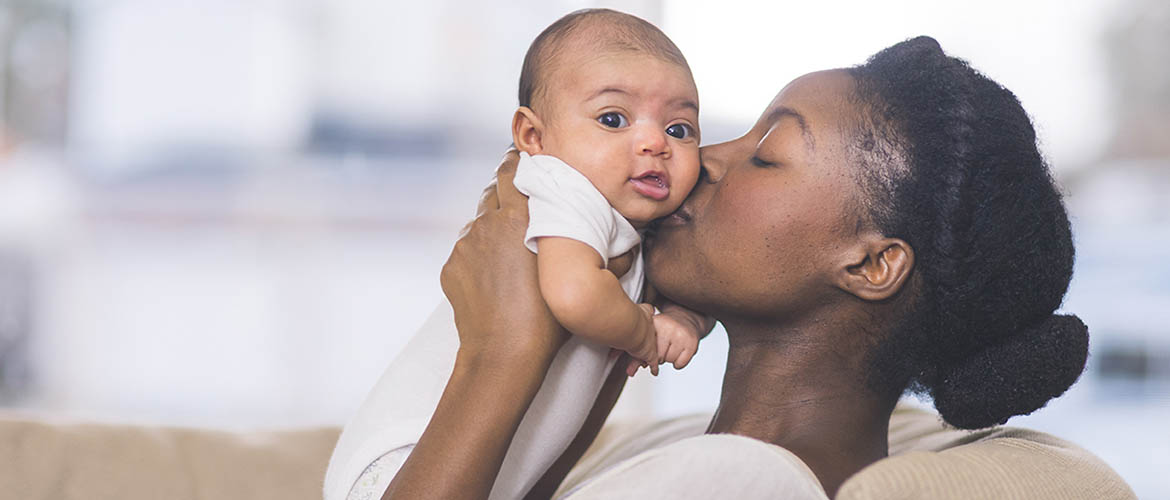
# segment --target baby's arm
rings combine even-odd
[[[651,363],[654,374],[658,357],[652,306],[635,304],[624,292],[616,276],[605,268],[600,254],[587,244],[573,239],[558,237],[540,237],[538,243],[537,263],[539,283],[542,295],[556,319],[571,332],[596,342],[629,352],[634,357]]]
[[[683,369],[697,352],[699,340],[709,334],[715,324],[715,319],[661,298],[656,301],[661,312],[653,317],[657,337],[658,363],[671,362],[675,369]],[[639,366],[647,365],[632,359],[626,369],[628,375],[633,377]]]

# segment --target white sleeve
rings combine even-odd
[[[613,245],[619,238],[619,223],[630,224],[623,219],[618,221],[618,216],[605,198],[582,174],[554,157],[542,155],[532,156],[522,153],[513,183],[519,191],[528,196],[529,224],[524,243],[532,252],[538,252],[537,238],[552,236],[568,238],[583,242],[596,250],[607,265],[609,258],[623,254],[638,243]]]

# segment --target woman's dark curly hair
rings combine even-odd
[[[1011,416],[1031,413],[1067,390],[1083,371],[1088,351],[1088,328],[1075,316],[1054,314],[1068,289],[1075,253],[1067,213],[1038,147],[1031,121],[1013,93],[971,68],[965,61],[946,55],[934,38],[919,37],[894,45],[872,56],[865,64],[849,69],[856,82],[855,100],[861,112],[852,135],[851,155],[857,162],[866,213],[872,225],[887,236],[901,238],[914,249],[916,263],[902,297],[901,319],[872,352],[870,385],[881,393],[895,395],[907,390],[930,396],[945,422],[960,428],[979,428],[1004,423]]]

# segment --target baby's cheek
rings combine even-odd
[[[689,193],[696,183],[701,169],[701,163],[697,148],[693,154],[687,155],[690,156],[682,162],[677,177],[677,183],[685,191]]]
[[[672,185],[671,193],[668,199],[669,210],[668,213],[677,209],[683,204],[694,188],[695,184],[694,180],[687,183],[680,183]]]
[[[699,175],[699,170],[697,162],[695,168],[685,171],[680,175],[673,177],[672,186],[671,201],[676,209],[687,198],[696,185]]]

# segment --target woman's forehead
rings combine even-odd
[[[806,141],[812,146],[828,133],[835,133],[841,129],[838,125],[843,118],[853,111],[847,107],[849,101],[848,97],[854,91],[855,83],[851,75],[845,70],[829,70],[806,74],[792,81],[779,92],[762,115],[758,124],[766,130],[781,120],[790,118],[799,124],[802,134],[806,136]]]
[[[848,102],[847,97],[855,90],[855,81],[849,73],[841,68],[810,73],[797,78],[785,86],[774,98],[764,113],[763,118],[767,118],[778,110],[784,108],[795,110],[806,119],[839,112],[842,105]]]

